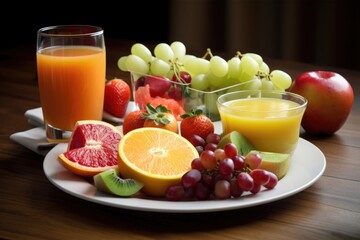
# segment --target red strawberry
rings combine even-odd
[[[203,114],[202,110],[198,109],[197,110],[193,110],[182,115],[181,116],[182,120],[180,124],[180,132],[182,136],[189,140],[191,136],[196,135],[198,135],[204,139],[211,133],[214,133],[214,125],[212,121],[207,116]]]
[[[144,127],[144,123],[146,119],[142,117],[142,114],[146,114],[148,112],[145,110],[134,110],[126,115],[123,122],[123,134],[125,134],[135,129],[139,128]]]
[[[114,78],[106,83],[105,87],[104,106],[104,110],[114,116],[120,118],[124,117],[128,104],[130,100],[131,94],[130,85],[129,87],[128,83],[121,79]]]

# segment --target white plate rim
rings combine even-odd
[[[51,183],[61,190],[75,197],[88,201],[103,205],[119,208],[142,211],[155,212],[188,213],[211,212],[231,210],[250,207],[264,204],[282,199],[291,196],[304,190],[312,185],[321,177],[325,170],[326,166],[326,160],[324,155],[321,150],[311,143],[304,139],[300,138],[292,159],[288,172],[284,178],[280,180],[275,188],[271,190],[264,190],[254,195],[248,194],[235,199],[196,201],[171,201],[155,199],[144,199],[132,197],[128,198],[114,196],[97,191],[94,185],[84,178],[71,173],[62,166],[57,159],[58,155],[66,151],[67,147],[67,143],[61,143],[55,146],[45,157],[43,164],[43,169],[46,176]]]

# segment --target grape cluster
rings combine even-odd
[[[258,154],[252,153],[245,156],[239,155],[236,146],[232,143],[226,144],[223,149],[217,147],[219,142],[220,136],[215,134],[209,134],[205,140],[195,134],[189,141],[198,149],[200,156],[192,161],[190,170],[183,175],[181,181],[181,185],[174,185],[169,187],[166,192],[166,199],[171,201],[188,200],[198,200],[219,199],[238,198],[247,192],[257,194],[263,187],[267,189],[272,189],[278,184],[278,177],[273,173],[259,168],[262,160]]]
[[[144,45],[140,43],[133,44],[131,48],[131,54],[120,57],[118,61],[118,67],[123,71],[133,72],[144,75],[162,76],[172,80],[176,79],[181,82],[190,83],[192,88],[202,91],[212,91],[241,83],[247,83],[245,88],[252,90],[286,90],[291,86],[292,80],[289,74],[281,70],[276,70],[270,71],[269,65],[265,63],[260,55],[255,53],[247,53],[243,54],[237,51],[235,55],[227,61],[223,58],[217,55],[213,55],[210,49],[207,49],[203,57],[198,57],[186,53],[186,46],[181,42],[175,41],[170,44],[164,43],[160,43],[155,46],[153,53]],[[190,78],[185,79],[180,75],[189,74]]]

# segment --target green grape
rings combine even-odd
[[[147,63],[151,61],[152,55],[151,51],[144,45],[140,43],[135,43],[131,48],[131,54],[138,56],[143,59]]]
[[[279,88],[277,85],[273,84],[273,90],[285,90],[283,89]]]
[[[185,63],[184,64],[185,69],[187,69],[191,74],[192,75],[205,74],[209,72],[210,66],[210,62],[206,59],[200,58],[194,57],[196,58],[191,58]]]
[[[155,57],[160,59],[166,62],[172,61],[174,57],[174,53],[170,46],[168,44],[164,43],[160,43],[158,44],[157,44],[154,50],[154,53]]]
[[[253,76],[257,74],[259,70],[259,66],[258,62],[253,59],[252,57],[248,56],[243,56],[241,59],[240,65],[240,69],[241,73],[245,73],[249,76]]]
[[[218,89],[224,86],[226,81],[226,76],[222,77],[219,77],[215,75],[214,75],[211,71],[206,74],[206,77],[210,83],[210,88],[214,89]]]
[[[191,82],[191,87],[198,90],[202,91],[206,91],[210,86],[210,82],[208,80],[210,79],[206,78],[206,75],[204,74],[200,74],[193,76]]]
[[[151,63],[150,68],[150,70],[153,75],[160,76],[166,76],[167,74],[170,70],[170,65],[166,62],[160,59],[155,58]]]
[[[240,72],[240,74],[238,78],[239,82],[246,82],[251,80],[255,78],[257,76],[253,75],[250,75],[245,72]]]
[[[180,60],[181,59],[186,55],[186,49],[185,45],[181,42],[177,41],[174,41],[170,46],[174,54],[174,57]]]
[[[266,78],[263,78],[261,81],[261,85],[260,89],[263,90],[273,90],[274,88],[272,81],[270,81]]]
[[[262,57],[258,54],[254,53],[247,53],[243,55],[243,57],[246,56],[250,57],[255,60],[258,64],[260,66],[262,65],[263,61]]]
[[[224,81],[222,87],[229,87],[235,85],[235,84],[239,84],[239,80],[237,78],[233,78],[227,77]]]
[[[126,62],[127,56],[123,56],[119,58],[117,64],[118,68],[123,71],[128,71],[127,67],[126,66]]]
[[[241,87],[244,90],[257,90],[261,88],[262,83],[260,79],[256,77],[254,78],[253,79],[242,84]]]
[[[212,56],[210,60],[210,71],[217,77],[221,78],[227,75],[228,71],[228,65],[226,61],[222,58],[218,56]]]
[[[260,65],[259,71],[265,74],[266,75],[268,75],[270,73],[270,69],[268,65],[264,62]]]
[[[149,66],[143,59],[138,56],[131,54],[132,55],[128,55],[125,62],[126,68],[128,71],[135,72],[139,73],[148,74],[149,70]]]
[[[183,56],[180,60],[185,66],[188,61],[197,58],[193,55],[189,55],[187,54]]]
[[[283,71],[279,70],[274,70],[270,73],[269,77],[270,79],[276,87],[277,88],[283,90],[287,89],[291,86],[292,82],[290,75]]]
[[[168,79],[172,79],[172,78],[174,74],[174,71],[170,66],[170,70],[167,72],[166,76]]]
[[[240,74],[240,63],[241,61],[239,57],[233,57],[229,60],[228,61],[228,74],[230,78],[238,78]]]

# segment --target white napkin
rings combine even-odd
[[[10,134],[10,139],[18,143],[39,154],[45,156],[51,148],[55,146],[57,144],[55,143],[50,143],[48,142],[46,137],[45,130],[43,127],[38,127],[28,130],[24,131],[15,133],[11,135]]]
[[[39,154],[45,156],[51,148],[57,144],[55,143],[49,143],[47,140],[43,123],[44,125],[42,110],[39,106],[39,108],[30,109],[26,111],[24,115],[28,120],[28,122],[36,127],[29,130],[24,131],[15,133],[10,135],[10,139],[18,143]],[[120,126],[123,122],[124,118],[117,118],[106,112],[103,112],[103,119],[110,121],[114,123],[118,123]],[[135,103],[130,100],[125,116],[130,112],[136,109]]]

